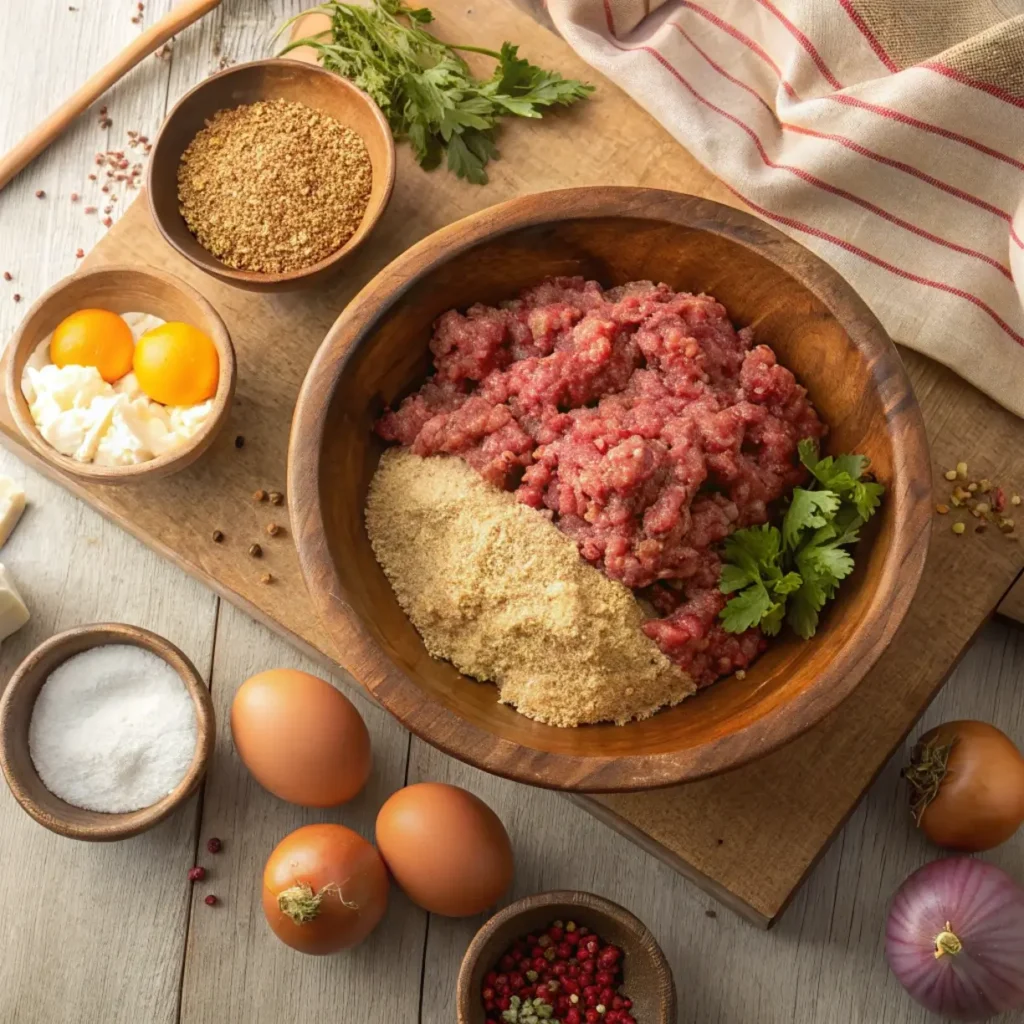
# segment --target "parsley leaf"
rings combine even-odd
[[[460,177],[465,178],[473,183],[482,184],[486,183],[487,177],[484,167],[484,163],[470,150],[461,134],[453,134],[448,141],[447,157],[448,167]]]
[[[780,529],[767,525],[737,531],[724,541],[720,592],[733,595],[719,615],[725,631],[739,633],[758,626],[768,636],[778,633],[784,620],[804,639],[814,636],[824,604],[835,596],[841,582],[854,571],[854,560],[848,548],[858,541],[860,528],[878,509],[885,487],[865,477],[870,462],[866,456],[855,454],[821,457],[815,440],[803,439],[798,446],[799,459],[812,476],[810,486],[794,488]]]
[[[530,63],[518,55],[518,47],[505,41],[499,51],[443,43],[423,27],[434,20],[430,9],[409,7],[403,0],[373,0],[367,5],[332,0],[316,9],[331,16],[331,29],[319,36],[292,41],[281,53],[305,45],[314,48],[323,67],[350,79],[373,98],[388,119],[394,138],[409,141],[420,165],[431,170],[445,159],[450,170],[474,184],[487,183],[486,163],[498,156],[493,133],[505,116],[540,118],[544,109],[557,105],[569,105],[590,95],[593,87]],[[476,79],[458,51],[479,53],[498,62],[490,79]]]

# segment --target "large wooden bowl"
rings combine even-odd
[[[746,213],[692,196],[638,188],[600,187],[543,193],[513,200],[442,229],[403,254],[357,295],[329,332],[306,376],[293,420],[289,457],[289,492],[294,535],[308,589],[346,669],[409,729],[453,756],[508,778],[566,790],[599,791],[646,789],[708,776],[761,756],[814,725],[850,693],[888,644],[907,610],[923,569],[929,536],[930,468],[922,420],[902,363],[877,319],[841,277],[803,247]],[[499,301],[550,274],[588,274],[608,286],[643,278],[718,297],[738,325],[751,325],[806,386],[831,430],[826,449],[866,453],[887,490],[882,508],[856,552],[857,571],[846,580],[811,642],[782,635],[742,679],[725,678],[679,706],[642,722],[559,730],[530,720],[496,701],[495,689],[460,675],[450,664],[432,659],[399,605],[369,546],[362,517],[367,489],[382,449],[370,429],[383,407],[417,388],[427,372],[430,324],[445,309]]]
[[[575,891],[553,891],[523,898],[500,911],[480,928],[464,955],[457,982],[457,1024],[486,1024],[481,995],[484,978],[515,940],[546,929],[556,921],[571,922],[589,929],[606,942],[623,950],[623,992],[634,1002],[630,1014],[641,1024],[677,1024],[677,995],[670,967],[656,939],[641,921],[618,904],[591,893]]]
[[[0,702],[0,767],[16,800],[37,822],[61,836],[88,841],[113,841],[128,838],[151,828],[167,817],[197,789],[213,751],[215,736],[214,713],[210,694],[196,668],[182,651],[165,638],[139,627],[114,622],[76,627],[49,638],[28,655],[13,675]],[[35,769],[29,750],[29,727],[35,702],[50,673],[68,659],[88,649],[111,644],[137,646],[158,655],[176,671],[191,697],[197,720],[196,746],[188,771],[173,791],[149,807],[122,813],[102,813],[71,805],[48,790]]]
[[[65,473],[94,483],[121,484],[157,479],[182,470],[199,458],[211,445],[229,417],[236,381],[235,353],[225,324],[211,304],[187,283],[165,272],[141,267],[113,266],[77,273],[61,281],[41,297],[29,311],[10,344],[4,387],[13,418],[32,449],[45,461]],[[78,461],[55,450],[37,429],[21,386],[25,366],[41,342],[69,315],[85,308],[100,308],[120,314],[131,312],[149,313],[167,321],[182,321],[200,329],[213,341],[219,356],[219,379],[209,415],[201,428],[184,443],[148,461],[130,465],[110,466]]]
[[[257,291],[289,290],[314,285],[337,273],[346,259],[362,244],[382,215],[392,192],[395,174],[394,142],[386,119],[372,98],[344,78],[298,59],[267,59],[234,66],[202,81],[175,105],[161,128],[150,157],[147,186],[151,214],[162,236],[174,249],[200,269],[234,286]],[[201,246],[187,226],[179,210],[177,176],[181,155],[209,119],[219,111],[257,102],[280,99],[299,103],[331,116],[360,135],[365,143],[372,166],[372,186],[367,208],[358,229],[341,247],[317,263],[300,269],[281,273],[260,273],[230,268]]]

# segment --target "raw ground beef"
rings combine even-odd
[[[608,290],[580,277],[549,279],[496,308],[476,304],[464,314],[452,310],[438,318],[430,344],[436,371],[421,389],[379,419],[376,432],[422,456],[441,453],[460,455],[487,480],[550,515],[561,530],[575,540],[583,558],[632,589],[660,614],[643,627],[665,654],[703,686],[750,663],[765,647],[759,630],[729,635],[718,623],[726,598],[718,592],[720,542],[733,530],[767,521],[773,505],[804,479],[796,454],[799,439],[824,436],[825,429],[806,393],[767,345],[754,345],[751,329],[735,330],[723,306],[710,296],[675,292],[663,284],[636,282]]]

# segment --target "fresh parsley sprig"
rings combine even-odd
[[[855,563],[847,548],[857,542],[860,529],[879,507],[885,487],[865,477],[869,463],[867,457],[857,454],[819,458],[818,447],[813,439],[804,439],[798,446],[800,460],[812,475],[809,487],[794,489],[780,529],[766,524],[737,531],[725,540],[720,585],[723,594],[734,594],[720,614],[724,630],[738,634],[758,625],[766,635],[777,635],[784,620],[805,640],[814,635],[824,603],[834,597],[840,582],[852,573]]]
[[[594,87],[538,67],[518,55],[518,47],[505,41],[499,51],[443,43],[423,27],[434,19],[429,8],[412,8],[400,0],[372,0],[370,7],[336,0],[313,9],[331,16],[331,29],[321,35],[292,41],[281,54],[300,46],[313,46],[323,67],[352,80],[375,100],[389,121],[394,138],[410,142],[421,165],[430,170],[446,158],[449,169],[475,184],[487,182],[486,164],[498,155],[494,131],[503,116],[541,117],[543,108],[571,104],[588,96]],[[499,62],[490,79],[476,80],[458,51],[481,53]]]

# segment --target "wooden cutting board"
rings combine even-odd
[[[488,187],[469,186],[443,171],[423,173],[401,145],[395,194],[376,232],[334,285],[319,291],[268,296],[234,289],[196,271],[161,241],[140,198],[83,263],[87,268],[123,262],[161,267],[188,280],[215,304],[232,334],[239,361],[237,396],[229,425],[210,451],[190,469],[165,480],[122,488],[88,485],[57,475],[59,482],[150,546],[310,654],[332,663],[337,656],[311,608],[288,534],[270,540],[264,530],[270,522],[287,523],[285,510],[251,500],[256,489],[283,490],[290,415],[306,367],[331,323],[354,293],[406,246],[446,223],[517,194],[561,186],[618,183],[677,189],[736,204],[730,193],[630,99],[583,64],[561,40],[507,4],[477,9],[445,4],[436,28],[440,35],[472,45],[515,39],[529,58],[599,85],[593,100],[540,122],[516,122],[501,134],[502,159],[493,165]],[[1024,568],[1023,548],[995,532],[954,537],[948,518],[936,517],[931,552],[917,598],[890,649],[845,704],[803,738],[745,768],[688,786],[640,794],[576,798],[583,806],[762,927],[772,923],[913,724],[973,637]],[[913,353],[903,352],[929,431],[939,493],[943,486],[941,470],[966,459],[973,473],[1024,490],[1024,425],[937,364]],[[21,439],[6,407],[0,403],[0,440],[50,476]],[[256,561],[246,551],[258,539],[265,556]],[[225,533],[225,543],[212,543],[214,529]],[[259,582],[266,571],[275,578],[268,586]]]
[[[1024,626],[1024,576],[1012,586],[996,610],[1002,615]]]

